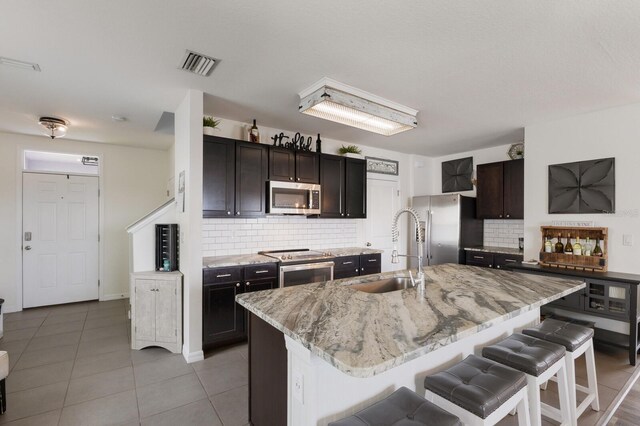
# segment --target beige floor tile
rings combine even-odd
[[[223,425],[208,399],[204,399],[199,401],[142,419],[141,426],[173,426],[178,425],[201,426],[223,426]]]
[[[83,321],[86,319],[87,313],[85,312],[76,312],[74,313],[59,314],[57,315],[53,313],[47,317],[42,325],[46,326],[65,323],[70,322]]]
[[[68,389],[64,405],[67,406],[113,394],[119,393],[127,390],[134,389],[134,384],[133,371],[132,367],[127,367],[119,369],[71,380]]]
[[[71,332],[82,331],[84,324],[84,320],[79,320],[81,321],[66,322],[58,324],[44,325],[40,327],[35,335],[37,337],[69,333]]]
[[[131,351],[127,349],[119,351],[110,352],[76,360],[72,371],[71,378],[73,379],[114,370],[132,366],[131,355]]]
[[[129,339],[124,336],[114,336],[94,341],[84,342],[80,343],[77,356],[78,359],[92,356],[105,353],[119,351],[127,349],[130,349]]]
[[[39,329],[38,327],[33,327],[29,328],[13,330],[5,330],[3,334],[2,342],[6,343],[14,341],[30,339],[34,336]]]
[[[120,393],[100,398],[74,405],[64,407],[60,419],[59,426],[72,426],[89,425],[94,426],[124,424],[138,420],[138,411],[136,403],[136,394],[134,390],[129,390]]]
[[[118,325],[128,323],[128,318],[123,315],[118,315],[114,316],[111,316],[99,318],[87,319],[84,326],[84,330],[92,330],[90,329],[100,328],[113,325]]]
[[[6,423],[7,426],[57,426],[61,413],[61,409],[58,409],[45,413]]]
[[[7,342],[0,340],[0,350],[8,352],[9,356],[9,362],[10,370],[14,368],[15,365],[24,351],[30,342],[29,338],[25,340],[19,340]]]
[[[4,331],[10,331],[23,329],[27,328],[40,327],[45,320],[45,317],[26,319],[8,322],[4,323]]]
[[[198,376],[207,392],[210,397],[248,384],[248,366],[245,360],[229,362],[219,368],[209,369],[197,372]]]
[[[183,357],[179,355],[169,357],[160,359],[150,362],[138,365],[134,365],[134,371],[137,388],[168,379],[193,373],[193,369],[190,365],[186,363]]]
[[[114,317],[120,315],[126,318],[126,314],[127,314],[126,310],[124,306],[112,307],[114,308],[95,310],[90,310],[87,315],[87,320],[92,319],[102,318],[109,317]]]
[[[128,299],[118,299],[116,300],[105,301],[99,302],[89,302],[88,307],[89,311],[96,311],[113,309],[113,308],[126,306]]]
[[[14,420],[20,419],[51,411],[62,407],[68,383],[69,382],[65,381],[54,384],[47,385],[36,388],[18,392],[12,393],[10,399],[8,395],[7,410],[0,418],[0,423],[8,422]]]
[[[5,323],[10,322],[23,320],[37,318],[45,318],[49,314],[49,310],[45,308],[34,308],[32,309],[26,309],[22,311],[5,314],[3,315]]]
[[[69,361],[13,371],[6,379],[6,389],[9,394],[15,392],[35,388],[41,386],[69,380],[74,362],[70,359]]]
[[[177,377],[137,389],[138,401],[140,416],[144,418],[156,414],[200,400],[208,398],[196,375],[192,373],[184,376]]]
[[[216,411],[222,420],[225,426],[240,426],[245,425],[248,421],[248,386],[244,386],[213,396],[211,400]]]
[[[144,363],[175,356],[179,356],[179,354],[175,354],[163,348],[155,347],[149,347],[139,350],[132,350],[132,359],[134,366],[136,366]]]
[[[243,356],[243,352],[246,352],[246,345],[241,345],[228,348],[223,348],[218,350],[206,352],[204,361],[195,362],[192,365],[195,371],[202,371],[213,368],[219,367],[226,364],[246,360]]]
[[[109,337],[121,336],[126,337],[128,336],[128,332],[127,328],[128,324],[120,324],[116,325],[112,325],[104,327],[85,330],[82,333],[81,341],[86,342],[98,340],[103,339]]]
[[[73,360],[75,357],[77,345],[68,345],[49,349],[23,353],[14,368],[16,370],[35,367],[43,365],[47,365],[65,361]]]
[[[40,351],[46,349],[50,349],[61,346],[76,345],[79,343],[82,331],[76,331],[74,332],[66,333],[35,337],[31,339],[24,352]]]
[[[79,312],[87,312],[89,308],[89,304],[84,302],[76,303],[57,305],[48,308],[49,310],[49,315],[64,315]]]

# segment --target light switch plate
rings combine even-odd
[[[623,246],[633,246],[633,235],[631,234],[623,234]]]

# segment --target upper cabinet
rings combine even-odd
[[[204,136],[203,157],[203,217],[256,217],[265,215],[266,207],[266,185],[268,166],[268,148],[264,145],[211,136]]]
[[[363,160],[347,158],[333,155],[323,154],[320,163],[320,182],[322,190],[321,207],[321,217],[330,218],[366,218],[366,162]]]
[[[295,152],[287,149],[275,147],[269,147],[269,180],[286,181],[315,184],[319,183],[319,155],[313,152]]]
[[[477,165],[477,217],[483,219],[523,219],[524,213],[524,160],[516,160]]]

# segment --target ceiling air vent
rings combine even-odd
[[[179,68],[202,76],[209,76],[214,67],[216,66],[219,60],[192,51],[186,50],[183,58],[180,64]]]

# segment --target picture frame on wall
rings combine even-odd
[[[393,175],[397,176],[399,173],[399,162],[394,160],[384,159],[372,157],[365,157],[366,163],[367,172],[378,173],[380,174]]]
[[[473,172],[473,157],[467,157],[448,161],[442,163],[442,192],[447,193],[465,191],[473,190],[472,176]]]

